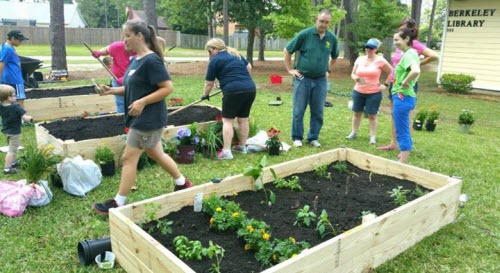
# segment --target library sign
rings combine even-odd
[[[478,28],[483,27],[485,23],[489,17],[495,16],[496,12],[496,9],[461,9],[459,10],[450,10],[448,14],[447,32],[454,32],[454,28]],[[472,19],[467,17],[477,17]]]

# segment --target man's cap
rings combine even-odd
[[[365,44],[365,48],[375,49],[379,47],[380,46],[380,42],[378,40],[371,38],[373,39],[369,39],[367,43]]]
[[[23,33],[19,30],[11,30],[7,35],[8,39],[15,38],[21,41],[25,40],[29,40],[29,38],[25,37]]]

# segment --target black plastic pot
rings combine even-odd
[[[268,154],[271,156],[278,156],[280,153],[280,147],[278,146],[276,147],[269,147],[268,150]]]
[[[87,266],[94,262],[96,256],[107,251],[111,251],[111,241],[109,236],[105,238],[98,239],[92,240],[88,240],[80,241],[77,246],[78,250],[79,260],[81,264]]]
[[[429,131],[435,131],[436,125],[435,123],[431,123],[427,122],[425,125],[426,130]]]
[[[114,176],[115,174],[116,169],[115,168],[115,164],[114,160],[108,163],[100,164],[101,170],[102,175],[105,176]]]
[[[421,131],[423,126],[422,127],[422,123],[414,121],[413,124],[413,129],[419,131]]]

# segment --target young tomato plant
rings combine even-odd
[[[270,170],[274,178],[275,179],[273,183],[276,188],[287,188],[291,190],[302,191],[303,189],[301,185],[300,186],[299,177],[297,176],[292,176],[291,180],[286,180],[282,178],[277,177],[275,170],[271,168]]]
[[[166,219],[162,220],[158,220],[156,228],[159,230],[162,235],[172,234],[173,232],[172,226],[173,222]]]
[[[322,238],[324,238],[327,234],[331,234],[332,236],[336,235],[336,232],[332,224],[328,218],[328,214],[327,214],[326,210],[323,209],[321,214],[318,218],[316,229],[319,233]]]
[[[392,191],[388,191],[387,193],[391,195],[389,196],[394,198],[394,201],[393,201],[396,205],[400,206],[407,203],[408,201],[406,195],[410,193],[410,190],[404,190],[402,186],[398,186],[397,188],[393,188]]]
[[[317,221],[316,220],[316,214],[312,211],[310,211],[310,207],[309,205],[305,205],[303,208],[298,210],[296,216],[296,221],[294,222],[294,226],[303,224],[308,227],[310,226],[311,222]]]
[[[259,190],[262,189],[264,193],[265,197],[265,204],[269,205],[270,206],[275,203],[276,199],[276,196],[272,191],[265,188],[265,184],[262,180],[262,176],[263,170],[267,164],[267,158],[264,154],[257,162],[258,163],[254,166],[247,167],[244,171],[244,176],[249,176],[253,178],[254,188],[255,190]],[[268,197],[268,193],[269,191],[269,195]]]
[[[217,273],[221,273],[220,268],[220,264],[224,255],[225,249],[220,246],[216,244],[214,244],[210,239],[209,243],[209,247],[202,250],[203,255],[206,256],[211,259],[214,257],[216,259],[214,263],[212,263],[211,267],[209,270],[209,272]]]

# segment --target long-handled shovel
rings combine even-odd
[[[203,102],[203,99],[199,99],[201,100],[198,100],[194,102],[182,107],[175,110],[167,114],[170,116],[191,106],[201,102],[202,100]],[[217,95],[223,91],[221,90],[219,91],[214,93],[209,96],[210,97],[216,96]]]
[[[110,69],[104,64],[100,58],[96,58],[106,70],[113,78],[116,81],[118,81],[118,79]],[[92,55],[93,51],[90,47],[86,42],[83,43],[91,53]]]

